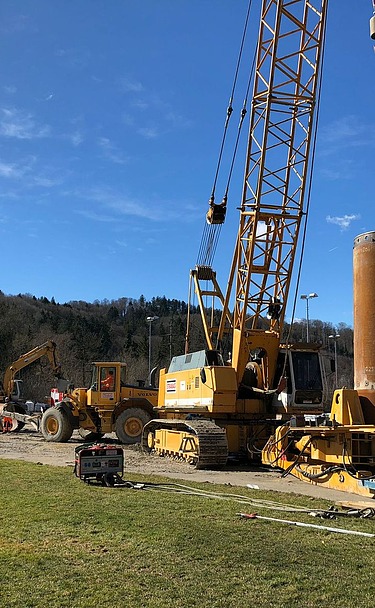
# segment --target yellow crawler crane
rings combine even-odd
[[[228,454],[237,458],[260,457],[261,450],[276,425],[296,414],[321,412],[323,405],[323,385],[319,349],[309,344],[281,346],[280,342],[300,226],[306,211],[304,202],[309,173],[308,168],[316,105],[328,0],[262,0],[247,153],[238,231],[226,294],[221,291],[211,264],[213,249],[226,214],[227,190],[221,204],[215,204],[214,187],[211,195],[199,260],[190,277],[198,298],[205,338],[204,351],[189,353],[188,338],[185,354],[173,359],[169,368],[160,373],[158,408],[159,421],[152,421],[144,428],[143,445],[150,450],[192,460],[198,466],[206,466],[205,435],[211,433],[212,424],[218,428],[216,465],[224,463],[221,429],[225,429]],[[211,430],[196,430],[192,423],[197,419],[211,420]],[[213,439],[210,443],[210,463],[215,462]],[[211,304],[208,310],[204,304],[209,297]],[[223,345],[227,339],[230,345],[226,350]],[[223,311],[216,319],[218,306]],[[241,121],[247,111],[243,107]],[[232,112],[231,103],[227,115]]]
[[[204,351],[189,353],[187,337],[185,354],[173,359],[168,370],[161,370],[159,386],[158,419],[147,423],[143,433],[143,445],[147,450],[188,460],[199,467],[222,465],[225,459],[224,435],[212,429],[224,429],[228,454],[261,460],[265,464],[278,467],[305,481],[370,496],[375,494],[375,349],[374,337],[375,305],[370,286],[375,283],[375,263],[367,261],[358,265],[354,280],[355,318],[360,329],[355,334],[355,390],[341,389],[334,393],[330,416],[319,415],[323,408],[323,387],[319,349],[310,344],[280,344],[301,220],[306,211],[305,194],[310,183],[309,161],[318,91],[328,0],[262,0],[247,154],[238,234],[226,293],[221,291],[211,265],[212,255],[217,239],[216,229],[225,221],[227,192],[219,206],[214,201],[215,181],[206,218],[207,224],[201,247],[201,256],[191,276],[201,313],[206,344]],[[375,232],[357,237],[358,255],[364,254],[375,241]],[[230,352],[223,359],[224,343],[229,336]],[[370,22],[370,37],[375,38],[374,16]],[[211,423],[208,428],[194,426],[199,422]],[[223,311],[217,316],[217,301]],[[212,306],[205,307],[209,297]],[[233,299],[233,311],[228,307]]]

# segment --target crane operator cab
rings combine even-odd
[[[284,389],[274,395],[272,406],[274,410],[284,413],[293,413],[297,414],[301,412],[320,413],[323,411],[323,377],[321,357],[319,351],[319,347],[309,344],[302,348],[293,346],[286,348],[280,348],[275,376],[275,383],[279,383],[280,378],[286,377],[286,381]]]

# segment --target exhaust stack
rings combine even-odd
[[[375,424],[375,294],[374,290],[375,282],[375,231],[363,233],[354,239],[353,262],[354,318],[354,387],[358,392],[362,406],[366,424]]]

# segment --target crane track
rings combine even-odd
[[[222,467],[226,464],[228,456],[228,449],[226,433],[224,429],[218,426],[212,421],[203,419],[195,420],[189,420],[173,419],[167,420],[160,419],[156,420],[152,420],[145,425],[142,437],[142,446],[145,451],[150,452],[155,452],[163,456],[178,457],[183,459],[194,465],[197,469]],[[159,429],[170,430],[176,438],[176,433],[181,432],[181,439],[178,443],[178,448],[160,444],[160,441],[155,441],[155,434]]]

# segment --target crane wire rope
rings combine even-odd
[[[224,196],[226,202],[228,194],[234,166],[237,155],[238,147],[243,124],[245,117],[247,113],[247,108],[249,92],[254,73],[255,63],[256,58],[255,54],[254,54],[251,68],[247,85],[246,92],[243,104],[240,115],[240,120],[237,133],[232,159],[230,166],[226,188]]]
[[[218,177],[221,167],[223,154],[227,136],[229,123],[233,110],[233,104],[244,47],[252,4],[252,0],[249,0],[242,36],[231,93],[227,110],[220,150],[210,197],[209,204],[213,206],[215,199],[215,195]],[[221,230],[222,224],[210,224],[205,222],[197,259],[197,265],[211,265],[216,251]],[[239,129],[241,129],[246,113],[242,107]],[[226,204],[226,200],[229,187],[230,177],[227,184],[226,193],[222,202]],[[237,150],[239,137],[238,133],[235,148],[235,154]],[[230,173],[231,177],[234,161],[233,158]],[[245,102],[248,94],[246,93]]]
[[[245,117],[247,113],[247,106],[250,87],[253,79],[255,65],[256,55],[254,54],[251,68],[248,80],[245,97],[241,111],[237,134],[231,162],[228,177],[224,198],[225,204],[226,204],[228,196],[231,181],[239,144],[240,138]],[[228,334],[226,334],[225,338],[222,345],[223,350],[229,351],[231,347]],[[219,238],[220,233],[219,231],[218,236]]]

